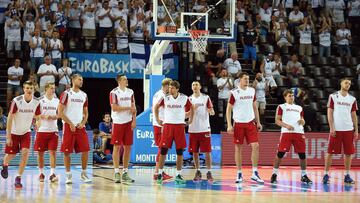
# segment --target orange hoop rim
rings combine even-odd
[[[208,35],[209,33],[209,31],[207,30],[189,30],[190,35],[194,38],[197,39],[195,38],[199,38],[199,36]]]

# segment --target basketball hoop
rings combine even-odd
[[[207,45],[207,43],[209,35],[209,31],[205,30],[189,30],[189,33],[191,38],[191,42],[193,46],[194,51],[200,53],[207,53],[206,49]]]

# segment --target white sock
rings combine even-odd
[[[350,175],[350,170],[346,170],[345,175]]]
[[[119,173],[119,168],[116,168],[114,169],[115,173]]]
[[[84,169],[86,170],[82,169],[82,173],[86,173],[85,174],[87,173],[86,169]]]
[[[324,175],[328,175],[329,173],[330,172],[325,170]]]
[[[301,176],[302,176],[306,175],[306,170],[301,170]]]
[[[16,177],[21,177],[22,175],[18,173]]]
[[[128,172],[128,168],[123,168],[123,173],[127,173]]]
[[[71,175],[71,172],[69,171],[65,173],[67,174],[65,175]]]
[[[40,175],[42,173],[44,173],[44,169],[43,168],[39,168]]]
[[[206,171],[211,173],[211,169],[209,169]]]
[[[239,174],[242,174],[242,170],[237,170],[238,175]]]
[[[163,173],[163,169],[159,169],[158,174],[162,174]]]
[[[273,168],[273,174],[279,175],[278,174],[279,168]]]
[[[257,167],[252,167],[252,169],[253,173],[257,172]]]
[[[50,171],[51,174],[55,174],[55,168],[51,168]]]
[[[176,172],[176,176],[181,175],[181,170],[177,170]]]

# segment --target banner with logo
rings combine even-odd
[[[69,59],[71,68],[75,72],[80,74],[86,78],[116,78],[116,74],[124,74],[130,79],[142,79],[146,63],[146,58],[148,62],[148,60],[150,53],[145,52],[131,55],[127,54],[108,54],[86,53],[78,53],[70,52],[66,54]],[[176,79],[178,78],[178,56],[172,54],[167,54],[171,59],[167,57],[167,64],[168,64],[164,70],[164,75],[171,78]],[[132,65],[133,62],[137,65]],[[139,61],[143,61],[140,64]]]

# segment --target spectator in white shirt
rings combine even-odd
[[[129,35],[129,32],[127,28],[126,22],[123,18],[121,21],[120,19],[120,26],[116,29],[117,47],[117,53],[128,53],[129,51],[128,46],[129,48],[129,43],[128,39]]]
[[[41,37],[40,36],[40,30],[35,28],[34,35],[30,40],[29,43],[31,51],[30,52],[31,65],[30,69],[30,73],[34,73],[43,62],[44,57],[45,53],[46,44],[44,39]]]
[[[23,20],[24,24],[23,31],[23,38],[22,47],[24,64],[24,68],[26,69],[28,68],[27,63],[30,59],[30,49],[29,42],[34,33],[36,23],[38,22],[39,16],[38,9],[32,4],[27,4],[23,15]],[[32,9],[35,11],[35,19],[32,13],[28,12],[28,11]]]
[[[132,7],[132,11],[130,15],[130,33],[132,40],[136,41],[140,41],[143,42],[144,40],[144,34],[147,28],[145,22],[145,15],[143,7],[143,3],[138,1],[134,1]]]
[[[98,42],[98,46],[101,51],[107,50],[107,47],[103,47],[104,43],[104,41],[107,42],[107,38],[105,38],[109,35],[111,35],[112,31],[113,24],[112,22],[114,18],[111,14],[111,8],[109,7],[109,3],[108,1],[104,1],[103,4],[103,8],[101,8],[98,14],[99,24],[98,36],[97,39],[99,39]]]
[[[234,78],[238,75],[239,72],[241,72],[241,65],[239,61],[238,60],[238,53],[235,52],[231,54],[231,58],[226,59],[224,62],[223,66],[227,71],[230,76]]]
[[[322,26],[319,30],[319,57],[330,57],[331,53],[331,25],[329,25],[327,19],[326,21],[326,17],[323,17]]]
[[[246,15],[247,17],[247,10],[245,10],[244,6],[242,1],[237,1],[235,11],[235,16],[238,27],[238,32],[243,32],[245,30],[245,26],[247,22]]]
[[[359,88],[360,86],[360,64],[357,65],[357,71],[358,79],[357,82]]]
[[[290,32],[286,29],[286,25],[282,20],[280,23],[280,28],[279,30],[275,32],[275,40],[277,44],[278,47],[282,50],[287,53],[288,51],[288,47],[291,46],[292,46],[291,41],[291,36]]]
[[[69,43],[74,43],[76,48],[77,47],[79,46],[80,37],[79,33],[81,33],[81,26],[80,21],[82,13],[82,11],[80,7],[79,9],[79,4],[77,1],[73,1],[71,10],[70,11],[69,24],[69,28],[68,32],[69,36]],[[70,42],[71,41],[73,42]]]
[[[275,81],[272,73],[275,67],[274,68],[273,58],[274,58],[272,54],[268,54],[267,56],[262,62],[260,66],[261,76],[265,78],[266,82],[271,88],[271,92],[273,93],[277,87],[277,85]]]
[[[272,76],[273,74],[274,79],[279,78],[280,78],[283,71],[283,67],[280,55],[279,53],[275,53],[274,56],[274,61],[272,63],[272,68],[273,66],[272,72]]]
[[[346,24],[344,22],[340,24],[340,30],[339,28],[336,32],[336,38],[338,46],[338,51],[340,56],[351,56],[351,51],[349,46],[349,42],[351,39],[351,34],[350,30],[346,28]]]
[[[20,95],[22,91],[22,89],[20,85],[24,72],[23,68],[20,67],[20,59],[15,59],[14,64],[14,66],[9,67],[7,73],[8,77],[7,88],[7,109],[9,109],[9,105],[15,94],[15,97]]]
[[[261,17],[261,21],[265,21],[266,23],[270,23],[271,19],[272,11],[272,7],[269,7],[269,3],[265,1],[263,4],[263,6],[259,9],[259,13]]]
[[[335,24],[335,25],[339,25],[341,23],[345,21],[344,16],[344,12],[346,8],[344,0],[337,0],[333,2],[331,6],[332,19]]]
[[[8,55],[6,55],[10,58],[14,58],[15,54],[15,52],[20,52],[21,48],[21,29],[23,26],[23,24],[17,14],[11,14],[11,19],[6,23],[7,29],[7,40],[8,38],[7,51]]]
[[[98,7],[87,6],[84,10],[83,14],[82,15],[82,23],[83,21],[82,28],[82,35],[85,40],[84,43],[85,43],[85,47],[87,50],[91,48],[93,46],[93,42],[96,38],[96,31],[95,18],[96,8]]]
[[[302,56],[311,56],[312,54],[312,42],[311,38],[314,27],[313,23],[309,17],[307,16],[308,17],[304,17],[304,19],[303,24],[299,26],[300,42],[299,51],[299,55]]]
[[[127,8],[126,10],[124,7],[124,3],[121,1],[119,1],[116,7],[112,9],[111,14],[114,18],[114,29],[117,29],[119,27],[121,19],[122,20],[124,20],[126,25],[127,25],[129,12]]]
[[[68,59],[64,58],[62,61],[62,67],[61,67],[58,69],[59,83],[57,90],[57,94],[60,95],[61,95],[62,92],[70,88],[71,86],[71,78],[72,70],[69,66],[68,68]]]
[[[290,12],[289,17],[289,27],[291,32],[294,33],[295,30],[295,26],[296,27],[302,24],[303,22],[304,16],[302,12],[300,11],[298,6],[296,6],[298,5],[294,6],[294,8],[292,12]]]
[[[353,30],[360,31],[360,25],[359,20],[360,22],[360,1],[358,0],[351,0],[349,1],[348,2],[348,11],[349,9],[348,18],[350,25],[351,23],[353,33],[359,33],[357,32],[353,32],[355,31]]]
[[[264,124],[265,118],[264,113],[265,115],[266,103],[266,94],[268,93],[269,89],[269,84],[263,76],[263,74],[261,73],[257,73],[254,81],[252,85],[252,86],[255,90],[257,108],[259,109],[260,118],[262,119],[262,122],[260,123]]]
[[[52,61],[53,64],[57,69],[60,68],[61,64],[61,52],[62,52],[64,48],[63,49],[63,44],[62,40],[59,39],[59,32],[55,30],[53,33],[53,37],[50,41],[48,45],[48,49],[51,51],[50,54]]]
[[[218,97],[218,111],[219,117],[223,117],[224,120],[225,118],[224,114],[226,107],[227,103],[230,96],[230,90],[233,89],[234,85],[233,81],[229,76],[228,78],[228,73],[226,69],[223,69],[220,73],[220,78],[217,79]]]
[[[49,56],[45,56],[44,61],[46,62],[40,66],[38,71],[37,74],[40,79],[40,85],[39,83],[40,89],[40,93],[43,94],[45,90],[45,84],[49,82],[54,83],[58,74],[58,73],[55,66],[52,64],[51,63],[51,57]]]
[[[42,31],[46,31],[49,24],[51,24],[51,18],[52,10],[50,8],[50,0],[43,0],[43,4],[41,5],[40,6],[40,13],[41,27]]]

